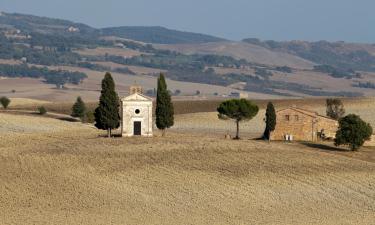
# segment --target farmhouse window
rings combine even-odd
[[[299,116],[297,115],[295,115],[295,121],[299,121]]]
[[[290,115],[285,115],[285,119],[286,121],[290,121]]]

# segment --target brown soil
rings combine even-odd
[[[221,134],[212,133],[208,134],[182,131],[178,133],[171,131],[163,139],[158,132],[154,138],[116,138],[108,139],[97,136],[105,133],[85,125],[60,121],[54,119],[15,115],[0,114],[0,123],[8,121],[0,140],[0,220],[2,224],[206,224],[374,224],[375,216],[375,162],[371,160],[363,160],[361,154],[344,152],[305,144],[269,143],[244,139],[239,141],[225,140]],[[374,156],[375,150],[367,148],[362,152]],[[21,125],[27,130],[11,130],[15,127]],[[180,124],[180,118],[176,118],[176,124]]]

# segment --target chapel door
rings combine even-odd
[[[139,121],[135,121],[134,124],[134,135],[138,135],[137,136],[141,135],[141,122]]]

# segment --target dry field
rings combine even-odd
[[[299,68],[308,69],[313,67],[314,63],[293,55],[285,53],[274,52],[260,46],[258,46],[241,42],[211,42],[213,43],[193,44],[186,44],[164,45],[154,45],[154,47],[162,49],[166,49],[179,52],[186,54],[210,54],[225,55],[240,59],[245,59],[252,62],[269,65],[284,66],[286,65],[295,68]]]
[[[100,95],[101,81],[104,77],[104,73],[82,68],[65,66],[51,66],[50,69],[61,69],[75,72],[76,71],[87,73],[88,78],[84,80],[82,84],[78,85],[66,85],[66,89],[56,89],[55,85],[46,84],[42,80],[27,78],[6,78],[0,80],[0,96],[4,95],[13,98],[29,98],[54,102],[73,102],[80,95],[85,101],[97,101]],[[171,91],[180,90],[183,95],[193,95],[198,90],[204,95],[212,95],[216,92],[220,94],[228,94],[237,90],[227,87],[196,83],[168,80],[168,87]],[[156,76],[138,75],[129,75],[117,73],[111,73],[116,83],[116,88],[121,98],[128,95],[129,86],[136,84],[140,85],[146,90],[152,89],[156,88]],[[248,92],[249,95],[256,99],[280,98],[277,96],[260,93]],[[130,67],[128,68],[142,74],[151,72],[156,73],[156,70],[147,70],[141,67]],[[17,92],[12,93],[12,89]]]
[[[220,134],[196,134],[192,132],[169,132],[167,138],[163,138],[157,133],[155,138],[148,139],[138,138],[119,138],[109,139],[98,137],[102,133],[90,127],[77,123],[72,123],[46,118],[15,115],[0,114],[1,133],[0,146],[0,224],[133,224],[303,224],[375,224],[375,160],[363,160],[354,153],[326,151],[300,144],[270,143],[245,139],[241,141],[224,140]],[[182,117],[177,116],[176,125],[182,121]],[[373,155],[374,149],[363,149]],[[192,121],[200,122],[199,118],[193,118]],[[13,129],[21,125],[23,129]]]

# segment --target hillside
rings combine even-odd
[[[13,115],[1,113],[0,120],[4,125],[0,127],[0,203],[0,220],[4,224],[70,224],[90,225],[103,224],[198,224],[299,224],[322,224],[330,225],[373,224],[375,212],[374,171],[374,148],[365,148],[358,152],[332,151],[333,147],[326,145],[326,150],[298,143],[265,142],[245,139],[237,141],[226,140],[221,133],[209,132],[200,132],[199,127],[202,121],[218,121],[217,115],[201,114],[176,116],[175,122],[179,129],[169,131],[167,139],[158,132],[153,139],[100,138],[103,132],[86,125],[30,115]],[[221,121],[219,125],[224,131],[235,124],[229,121]],[[254,131],[254,123],[250,122],[245,131]]]
[[[242,42],[224,41],[226,42],[218,42],[195,44],[154,45],[156,48],[163,49],[180,52],[186,54],[203,54],[224,55],[236,58],[237,59],[244,59],[250,62],[261,64],[280,66],[288,66],[294,68],[304,68],[308,69],[313,67],[315,64],[310,61],[288,53],[278,52],[273,51],[268,49],[261,46],[248,44]]]
[[[317,42],[297,41],[286,42],[268,41],[264,41],[254,38],[251,38],[242,40],[247,43],[264,47],[272,51],[288,53],[300,57],[318,64],[328,65],[345,70],[375,71],[375,45],[367,44],[359,44],[340,42],[333,42],[321,41]]]
[[[169,79],[171,89],[178,97],[199,98],[229,98],[233,92],[248,92],[251,98],[263,98],[327,96],[375,96],[375,49],[374,45],[321,42],[314,43],[302,42],[292,42],[280,43],[272,41],[263,42],[256,39],[247,39],[242,42],[228,41],[207,35],[171,30],[160,27],[122,27],[97,29],[86,25],[65,20],[18,14],[2,13],[0,17],[0,74],[4,83],[12,84],[12,86],[2,85],[0,92],[13,97],[25,97],[29,94],[43,100],[69,99],[81,92],[86,92],[89,99],[96,98],[101,77],[107,71],[113,73],[117,77],[119,90],[123,92],[130,86],[129,81],[144,84],[147,92],[152,96],[155,85],[155,77],[162,71]],[[42,95],[32,91],[37,86],[30,86],[30,84],[45,88]]]
[[[79,34],[82,35],[95,34],[98,30],[87,25],[81,23],[77,23],[66,20],[35,16],[33,15],[28,15],[16,13],[6,13],[2,12],[0,19],[0,28],[12,28],[22,30],[23,33],[35,33],[50,34],[71,35],[76,33],[74,32],[68,32],[70,27],[79,28]]]
[[[214,42],[223,41],[224,39],[208,35],[196,33],[179,31],[156,26],[154,27],[130,26],[121,27],[105,28],[101,29],[101,34],[107,36],[115,36],[130,39],[147,43],[162,44],[178,44],[201,43]]]

